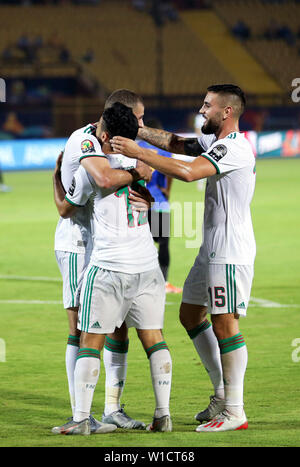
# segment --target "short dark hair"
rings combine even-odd
[[[218,84],[216,85],[212,85],[207,88],[207,91],[226,96],[237,96],[239,99],[240,104],[240,108],[238,109],[237,110],[240,116],[242,114],[245,108],[246,104],[246,98],[244,93],[240,87],[236,85],[230,84]]]
[[[143,101],[141,96],[130,90],[126,89],[118,89],[113,92],[106,100],[104,107],[105,109],[110,107],[117,102],[121,103],[131,108],[132,108],[139,103],[143,104]]]
[[[120,102],[116,102],[110,107],[104,110],[102,117],[102,129],[107,132],[110,138],[117,136],[122,136],[134,140],[136,139],[139,127],[137,119],[130,108]]]

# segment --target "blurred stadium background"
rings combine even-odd
[[[300,155],[300,86],[300,0],[43,0],[0,0],[0,76],[2,80],[2,96],[0,106],[0,163],[3,171],[11,170],[52,167],[57,153],[57,142],[51,138],[63,138],[60,143],[75,129],[98,119],[106,97],[117,88],[128,88],[142,94],[146,107],[145,119],[158,119],[165,129],[177,132],[194,132],[196,128],[195,119],[207,86],[214,83],[229,82],[240,85],[247,94],[248,107],[241,121],[241,131],[248,131],[258,157],[278,156],[291,157]]]

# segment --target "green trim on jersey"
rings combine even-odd
[[[93,134],[95,131],[95,127],[91,124],[90,123],[84,131],[84,133],[91,134]]]
[[[67,201],[72,205],[78,207],[84,207],[84,205],[80,205],[75,203],[68,198],[66,194],[65,199]]]
[[[220,174],[220,170],[218,166],[215,161],[211,158],[206,153],[202,153],[201,156],[205,158],[211,162],[214,166],[216,169],[218,174]]]
[[[226,136],[226,138],[231,139],[236,139],[237,133],[235,132],[231,133],[230,134]]]
[[[235,265],[232,265],[226,264],[226,277],[227,299],[227,303],[228,313],[235,313],[236,311],[236,286],[235,269]]]
[[[76,290],[78,285],[77,282],[77,253],[70,253],[69,258],[69,286],[70,286],[72,301],[70,306],[75,307]]]
[[[91,154],[83,155],[79,158],[79,162],[80,161],[85,158],[92,157],[98,157],[107,158],[106,155],[101,154],[97,154],[89,153]]]

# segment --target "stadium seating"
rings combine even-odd
[[[146,96],[155,94],[158,90],[157,79],[158,48],[154,21],[149,14],[135,10],[126,1],[118,2],[118,9],[113,1],[103,1],[100,5],[87,7],[66,5],[62,8],[51,6],[17,7],[1,7],[2,27],[0,31],[0,42],[4,48],[16,42],[21,34],[26,33],[31,38],[41,34],[45,42],[56,35],[57,41],[64,44],[70,52],[72,59],[79,61],[87,72],[96,77],[107,91],[121,87],[132,88]],[[168,95],[184,94],[193,95],[205,92],[207,85],[216,80],[227,82],[232,80],[231,75],[221,66],[218,61],[184,21],[169,21],[162,30],[162,41],[161,56],[163,68],[164,93]],[[94,50],[95,59],[89,63],[82,63],[81,58],[90,46]],[[40,54],[40,60],[44,64],[52,60],[50,48],[44,48]],[[62,66],[53,70],[63,73]],[[23,66],[23,72],[29,73],[28,67]]]
[[[298,35],[299,33],[300,3],[296,1],[290,0],[278,2],[274,1],[251,0],[213,0],[213,6],[215,11],[219,16],[227,25],[231,30],[237,22],[243,20],[249,27],[251,32],[250,39],[243,41],[243,45],[253,56],[258,62],[262,64],[269,74],[275,78],[285,92],[291,90],[291,83],[300,68],[300,43]],[[271,29],[278,29],[283,26],[287,27],[290,31],[292,35],[291,41],[277,35],[273,36],[269,33]]]
[[[49,76],[67,76],[78,73],[78,63],[86,74],[96,78],[106,92],[121,87],[131,88],[147,97],[159,92],[159,72],[163,72],[163,93],[167,96],[181,95],[190,96],[203,94],[209,84],[216,82],[234,82],[241,85],[248,93],[283,93],[289,89],[296,69],[300,69],[299,40],[297,35],[299,31],[300,4],[294,1],[276,2],[253,0],[211,0],[211,10],[179,10],[179,20],[167,21],[163,28],[157,29],[149,13],[133,8],[130,0],[101,0],[100,5],[76,6],[68,3],[62,6],[47,5],[39,6],[1,6],[1,17],[0,42],[3,52],[6,47],[13,47],[22,33],[31,38],[41,36],[46,44],[52,40],[57,46],[43,46],[38,53],[40,68],[24,64],[6,68],[6,58],[2,59],[1,73],[6,76],[30,76],[40,73]],[[273,19],[279,23],[288,25],[295,37],[295,42],[292,46],[282,39],[270,40],[264,34]],[[241,19],[250,27],[251,37],[245,41],[239,41],[229,31]],[[70,55],[70,60],[63,64],[60,58],[60,49],[65,46]],[[83,57],[88,49],[92,49],[95,58],[84,62]],[[189,18],[206,18],[199,22],[197,31]],[[207,39],[209,32],[214,31],[220,26],[221,35],[216,34]],[[14,47],[13,52],[20,55],[20,51]],[[248,71],[251,67],[255,71],[251,75]],[[208,27],[207,18],[212,21]]]

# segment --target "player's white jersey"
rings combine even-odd
[[[216,137],[214,134],[210,134],[206,135],[207,134],[202,134],[197,138],[200,145],[204,150],[205,151],[216,141]]]
[[[203,245],[201,251],[205,253],[210,263],[221,264],[237,264],[250,265],[254,263],[256,248],[250,209],[250,204],[255,190],[255,158],[249,143],[242,133],[232,132],[227,137],[215,141],[211,146],[202,156],[208,159],[216,168],[217,174],[207,178],[203,232]]]
[[[61,169],[62,184],[67,192],[72,183],[73,177],[80,164],[82,158],[94,156],[103,156],[102,150],[98,140],[95,135],[96,126],[90,124],[73,132],[67,141],[64,152]],[[92,246],[92,241],[90,227],[90,206],[88,203],[85,208],[78,211],[71,219],[64,219],[60,217],[55,234],[55,250],[59,250],[76,253],[85,253],[86,250],[90,250]]]
[[[125,186],[112,193],[99,188],[91,177],[81,165],[75,174],[75,189],[66,194],[66,199],[70,202],[80,206],[85,204],[88,199],[93,199],[92,223],[93,227],[93,248],[90,263],[103,269],[117,271],[131,274],[145,272],[159,267],[157,249],[154,244],[147,217],[147,212],[136,212],[128,202],[129,187]],[[119,154],[107,156],[112,167],[127,169],[135,166],[135,161]]]

